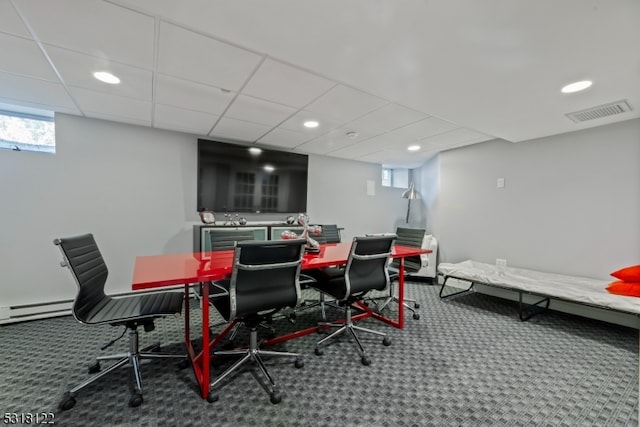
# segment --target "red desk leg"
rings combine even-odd
[[[404,265],[405,257],[401,257],[399,262],[398,293],[398,325],[397,327],[401,329],[404,328]]]
[[[207,398],[210,390],[210,363],[209,330],[209,288],[208,283],[203,283],[202,286],[201,298],[202,304],[202,357],[201,359],[202,365],[201,394],[202,398]]]

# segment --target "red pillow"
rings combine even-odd
[[[628,282],[640,282],[640,265],[636,265],[634,266],[626,267],[611,273],[612,276],[620,280]]]
[[[640,297],[640,281],[636,282],[632,282],[614,281],[606,288],[609,293],[627,296],[633,296]]]

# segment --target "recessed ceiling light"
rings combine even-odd
[[[319,126],[319,122],[315,120],[309,120],[304,122],[304,126],[308,128],[315,128]]]
[[[262,149],[255,147],[251,147],[247,150],[253,155],[258,155],[262,153]]]
[[[111,73],[103,71],[98,71],[100,72],[94,72],[93,75],[95,78],[105,83],[112,84],[118,84],[120,83],[120,79],[116,76]]]
[[[563,87],[561,90],[562,93],[572,93],[580,91],[588,88],[592,85],[592,81],[588,80],[583,80],[585,81],[580,81],[569,84]]]
[[[406,148],[408,149],[406,150],[411,151],[417,151],[421,149],[420,145],[412,145]]]
[[[358,137],[358,133],[354,131],[350,131],[345,134],[348,138],[354,138]]]
[[[263,167],[263,169],[267,172],[273,172],[275,169],[275,167],[271,165],[268,164]]]

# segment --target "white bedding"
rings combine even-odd
[[[613,279],[609,281],[550,273],[510,267],[504,267],[468,260],[460,263],[440,263],[437,271],[446,276],[452,276],[472,281],[524,291],[543,296],[553,297],[598,306],[629,313],[640,314],[640,298],[636,297],[611,294],[605,289]]]

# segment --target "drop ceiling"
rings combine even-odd
[[[499,138],[517,143],[639,117],[640,93],[640,2],[634,0],[495,1],[341,0],[312,1],[308,0],[113,0],[0,0],[0,108],[21,107],[71,114],[193,134],[198,136],[401,167],[417,167],[440,151]],[[572,121],[567,114],[625,100],[631,111],[580,122]],[[563,85],[585,78],[595,82],[587,91],[566,95],[559,91]],[[116,87],[93,79],[93,71],[109,70],[122,80]],[[310,130],[301,125],[310,118],[319,121],[319,127]],[[406,151],[409,145],[420,145],[419,152]]]

